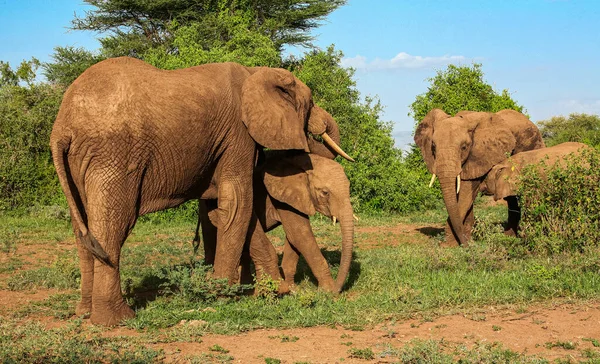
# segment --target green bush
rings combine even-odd
[[[521,228],[524,242],[531,251],[551,254],[566,251],[584,251],[586,247],[597,246],[600,241],[600,152],[593,150],[583,151],[580,156],[568,156],[564,167],[559,166],[552,168],[542,162],[541,167],[534,165],[528,166],[523,170],[519,183],[519,195],[522,212]]]
[[[6,63],[2,63],[3,68],[2,80],[0,80],[0,211],[12,210],[16,208],[25,208],[35,205],[46,205],[62,203],[63,198],[54,169],[49,148],[49,137],[63,94],[62,88],[42,83],[34,83],[38,63],[36,59],[23,63],[14,73]]]

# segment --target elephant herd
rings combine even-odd
[[[112,326],[135,314],[122,298],[119,267],[121,248],[140,215],[173,207],[191,199],[199,199],[199,217],[206,262],[214,266],[214,278],[227,278],[230,283],[251,280],[250,259],[254,262],[257,275],[266,274],[280,281],[280,293],[290,291],[300,253],[304,257],[322,289],[336,293],[341,291],[349,272],[352,256],[354,224],[349,182],[341,165],[333,160],[337,155],[352,160],[340,147],[340,132],[333,116],[313,103],[311,90],[289,71],[265,67],[247,67],[234,63],[209,64],[172,71],[160,70],[140,60],[122,57],[105,60],[87,69],[69,88],[65,94],[51,134],[50,143],[54,164],[69,206],[81,269],[81,299],[76,308],[77,315],[89,314],[91,322]],[[430,172],[438,176],[449,216],[446,231],[447,245],[467,245],[474,220],[473,202],[479,190],[509,201],[509,207],[516,202],[513,174],[520,169],[505,167],[507,155],[522,166],[540,159],[545,155],[557,156],[580,149],[580,144],[545,149],[539,130],[523,114],[510,110],[493,113],[463,111],[452,117],[435,108],[419,124],[414,137]],[[340,221],[342,251],[339,271],[335,281],[312,233],[309,217],[317,212]],[[278,255],[265,233],[281,224],[286,236],[280,272]],[[509,222],[518,220],[509,210]],[[200,242],[198,228],[195,241]]]

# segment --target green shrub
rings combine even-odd
[[[584,251],[586,247],[597,246],[600,241],[600,152],[593,150],[583,152],[580,156],[568,156],[564,167],[559,166],[552,168],[542,163],[540,167],[532,165],[524,168],[519,183],[519,195],[522,212],[521,228],[524,242],[531,251],[551,254],[566,251]]]
[[[4,63],[3,75],[0,81],[0,211],[35,205],[58,203],[62,197],[52,162],[49,146],[49,137],[63,94],[62,88],[40,83],[34,83],[35,72],[39,63],[35,59],[29,62],[23,62],[15,73]],[[24,85],[8,81],[12,76]]]

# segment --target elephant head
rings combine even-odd
[[[457,196],[460,191],[460,181],[480,179],[487,174],[494,165],[502,161],[515,149],[516,139],[505,120],[496,114],[484,112],[461,112],[452,118],[440,109],[433,109],[423,119],[416,130],[414,139],[421,151],[428,169],[431,173],[438,176],[450,222],[460,244],[465,244],[468,238],[463,228],[466,211],[459,211]]]
[[[517,188],[516,187],[516,179],[519,173],[516,166],[512,160],[506,160],[505,162],[495,165],[488,174],[482,184],[482,192],[493,197],[495,201],[506,198],[507,197],[516,195]]]
[[[347,159],[352,160],[339,146],[339,132],[336,124],[331,115],[313,103],[311,90],[290,72],[286,70],[263,67],[250,68],[251,75],[243,82],[241,98],[242,112],[242,119],[252,138],[260,145],[275,150],[299,149],[308,152],[312,149],[321,148],[323,154],[329,153],[334,158],[336,153]],[[313,135],[320,135],[328,147],[321,145],[317,146],[312,138],[307,136],[307,132]],[[333,134],[334,138],[330,137],[329,133]]]
[[[263,176],[264,184],[270,196],[279,201],[287,204],[305,215],[312,216],[317,211],[328,217],[334,217],[339,220],[342,236],[342,254],[336,284],[338,291],[341,289],[349,273],[352,255],[354,226],[353,217],[353,212],[350,200],[349,182],[341,165],[327,158],[311,154],[302,154],[274,163],[266,163]]]

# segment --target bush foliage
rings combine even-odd
[[[47,205],[63,200],[53,166],[49,149],[49,135],[62,98],[63,89],[49,84],[35,82],[36,71],[40,64],[34,59],[23,63],[14,72],[7,63],[2,63],[2,77],[0,81],[0,211],[18,208],[26,208],[36,204]]]
[[[587,144],[596,148],[600,148],[600,116],[580,113],[571,113],[568,117],[560,116],[551,117],[551,119],[539,122],[539,128],[547,146],[553,146],[565,142],[579,142]]]
[[[584,251],[591,246],[597,246],[600,242],[600,152],[591,149],[583,152],[580,156],[568,156],[564,167],[560,166],[547,166],[543,163],[539,166],[533,165],[525,167],[520,179],[519,194],[522,213],[521,227],[524,242],[531,251],[550,254],[566,251]]]

